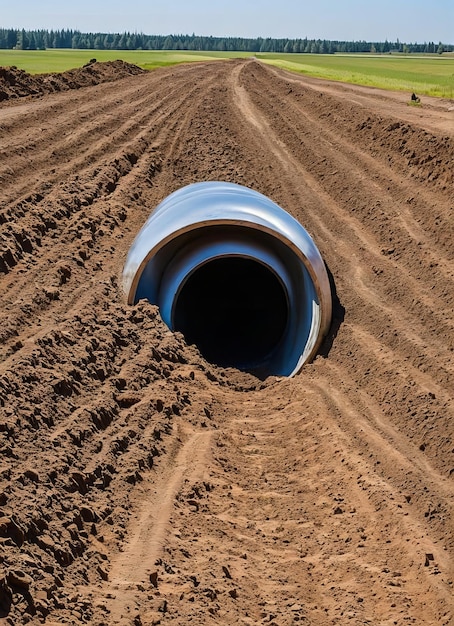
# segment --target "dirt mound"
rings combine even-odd
[[[0,67],[0,101],[33,95],[34,96],[71,89],[77,89],[117,80],[128,76],[140,74],[145,71],[137,66],[118,60],[111,62],[99,62],[93,61],[82,67],[60,73],[32,75],[15,67]]]
[[[368,117],[357,129],[363,136],[366,143],[374,144],[376,153],[388,151],[390,163],[411,172],[420,182],[435,183],[444,190],[452,190],[454,183],[454,174],[451,161],[454,150],[453,141],[450,137],[438,137],[427,131],[415,128],[408,124],[396,120],[390,123],[389,119],[384,119]]]
[[[444,114],[433,107],[414,112],[385,92],[343,91],[274,70],[252,60],[188,65],[125,77],[119,90],[115,82],[94,85],[86,90],[0,104],[0,292],[0,618],[7,624],[89,624],[100,625],[211,624],[381,624],[447,626],[453,623],[454,547],[454,393],[454,253],[452,231],[452,132],[437,130]],[[151,303],[126,306],[119,279],[130,244],[154,207],[169,194],[187,183],[222,179],[260,190],[295,216],[313,236],[334,280],[334,321],[320,355],[292,380],[259,379],[207,363],[179,334],[171,334]],[[114,64],[95,64],[76,71],[89,81],[96,71],[118,77]]]

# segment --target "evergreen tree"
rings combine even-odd
[[[37,48],[36,43],[35,36],[34,32],[31,32],[28,38],[28,45],[27,49],[30,50],[36,50]]]
[[[165,50],[172,50],[174,45],[173,37],[170,34],[165,40],[163,43],[162,49]]]

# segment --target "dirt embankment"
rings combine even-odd
[[[144,70],[135,65],[119,60],[111,62],[100,63],[93,59],[81,68],[76,68],[67,72],[57,73],[32,75],[15,67],[0,67],[0,101],[29,96],[38,96],[54,92],[70,90],[114,81],[129,76],[144,73]]]
[[[453,351],[454,345],[453,128],[439,123],[436,107],[420,108],[417,119],[409,118],[407,106],[384,93],[342,92],[246,60],[184,66],[127,77],[115,82],[3,104],[0,108],[0,274],[2,292],[0,367],[0,616],[6,624],[275,624],[399,624],[451,625],[454,618],[454,470]],[[131,240],[157,203],[178,187],[201,180],[225,180],[247,185],[267,195],[299,219],[314,237],[336,284],[333,328],[318,357],[293,379],[260,381],[248,375],[215,368],[164,326],[155,307],[145,303],[128,308],[118,282]]]

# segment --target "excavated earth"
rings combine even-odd
[[[0,624],[184,625],[191,624],[256,625],[452,625],[454,621],[454,417],[453,405],[454,287],[453,193],[454,123],[453,102],[423,98],[420,106],[408,106],[409,95],[311,80],[267,67],[252,59],[186,65],[142,73],[98,74],[98,86],[59,77],[73,89],[41,95],[45,88],[9,92],[0,106],[0,270],[2,306],[0,312]],[[258,378],[211,364],[162,324],[157,308],[146,302],[127,307],[119,283],[131,242],[156,204],[182,185],[205,180],[233,181],[260,191],[294,215],[314,237],[333,279],[334,324],[316,359],[292,379]]]
[[[94,58],[81,68],[76,68],[67,72],[37,75],[32,75],[15,67],[0,67],[0,101],[29,96],[41,96],[47,93],[76,89],[91,85],[95,85],[105,82],[115,81],[126,76],[144,73],[144,70],[135,65],[119,60],[111,62],[99,63]]]

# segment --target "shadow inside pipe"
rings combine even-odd
[[[338,296],[335,283],[334,278],[327,264],[325,264],[330,284],[332,303],[332,318],[330,328],[317,353],[324,358],[327,358],[340,328],[345,318],[345,308],[341,303]]]
[[[264,377],[274,373],[268,359],[275,351],[286,329],[288,318],[288,303],[284,288],[277,276],[265,266],[255,260],[235,257],[216,259],[205,264],[191,275],[182,288],[176,300],[173,318],[173,327],[184,335],[187,342],[196,345],[207,361],[222,367],[232,367]]]
[[[274,360],[282,345],[281,340],[285,333],[290,315],[285,289],[276,275],[256,260],[230,257],[215,259],[198,268],[187,280],[176,298],[172,321],[173,329],[182,333],[188,344],[195,344],[208,363],[224,368],[234,368],[254,376],[262,381],[271,376],[280,374]],[[338,298],[333,275],[327,266],[332,302],[332,324],[318,351],[319,356],[327,358],[344,318],[345,310]]]

